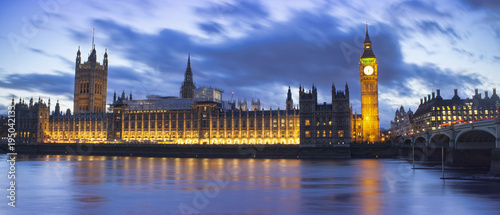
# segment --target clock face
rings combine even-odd
[[[364,69],[364,73],[365,75],[369,75],[373,74],[373,67],[369,66],[366,66]]]

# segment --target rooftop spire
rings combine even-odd
[[[373,53],[371,40],[370,40],[368,32],[368,26],[367,23],[365,27],[366,29],[366,34],[365,39],[363,45],[363,52],[361,58],[375,58],[375,54]]]
[[[181,87],[181,97],[184,98],[193,98],[194,96],[194,89],[196,88],[193,81],[193,74],[191,69],[190,60],[190,52],[188,55],[188,60],[187,67],[185,73],[185,78],[182,86]]]
[[[290,88],[290,85],[287,93],[287,101],[292,100],[291,86]]]
[[[371,43],[368,32],[368,27],[367,22],[365,26],[366,30],[366,34],[364,42],[364,44],[369,43]]]
[[[190,53],[188,53],[188,61],[186,70],[185,75],[185,81],[192,82],[192,72],[190,62]]]
[[[92,49],[95,49],[94,36],[95,32],[95,28],[93,28],[93,32],[92,43]]]

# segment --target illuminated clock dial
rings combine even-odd
[[[365,75],[369,75],[373,74],[373,67],[369,66],[366,66],[364,69],[364,73]]]

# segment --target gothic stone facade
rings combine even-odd
[[[337,91],[334,85],[332,85],[332,102],[328,104],[326,102],[322,104],[318,104],[317,99],[317,88],[313,85],[312,90],[306,92],[304,88],[300,87],[299,92],[300,122],[300,143],[306,145],[341,145],[348,146],[351,142],[352,137],[351,130],[351,118],[352,112],[350,108],[349,97],[349,89],[346,83],[345,91]]]
[[[108,68],[108,58],[107,49],[104,55],[103,66],[97,61],[96,50],[93,44],[93,48],[86,63],[81,64],[81,53],[79,47],[77,54],[75,72],[74,101],[74,109],[75,114],[86,113],[106,113],[106,100]]]

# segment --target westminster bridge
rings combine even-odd
[[[490,166],[490,173],[500,174],[500,118],[491,119],[459,124],[454,124],[438,129],[415,133],[401,137],[400,142],[403,150],[403,154],[408,154],[412,159],[424,161],[441,160],[443,154],[446,165],[455,166],[466,166],[470,167],[479,166]]]

